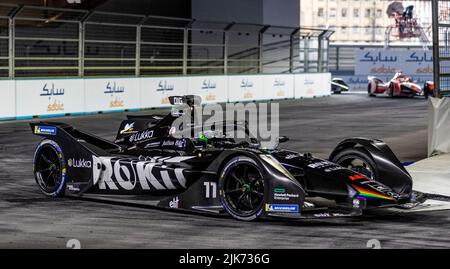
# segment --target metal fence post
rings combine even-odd
[[[140,24],[136,27],[136,50],[135,55],[136,59],[135,66],[135,76],[140,76],[140,68],[141,50],[141,32],[142,28]]]
[[[308,39],[303,38],[304,46],[304,72],[309,72],[309,45],[310,37],[306,38]]]
[[[183,43],[183,58],[182,69],[182,73],[183,75],[187,75],[187,67],[188,49],[188,29],[187,26],[184,30]]]
[[[258,73],[263,73],[263,36],[264,34],[270,26],[271,25],[266,25],[259,31],[258,36]]]
[[[294,51],[295,46],[294,42],[295,36],[300,30],[300,28],[296,28],[290,35],[290,46],[289,63],[289,72],[292,73],[294,72],[294,61],[295,49]]]
[[[432,24],[433,46],[433,78],[436,91],[435,92],[435,97],[441,97],[440,78],[440,60],[439,55],[440,57],[439,46],[439,9],[438,0],[432,0]]]
[[[9,48],[8,47],[9,65],[9,78],[12,79],[15,77],[15,22],[14,18],[10,18],[8,19],[9,27],[9,36],[9,40],[8,44]]]
[[[338,45],[336,48],[335,58],[336,56],[336,71],[339,71],[340,67],[339,55],[340,53],[340,48]]]
[[[91,11],[85,14],[80,20],[79,25],[79,37],[78,64],[78,76],[80,77],[84,77],[85,54],[85,38],[86,26],[86,22],[94,13],[95,12]]]
[[[228,73],[228,45],[229,39],[228,32],[235,24],[235,22],[233,22],[229,24],[224,28],[223,37],[223,52],[224,70],[224,74],[227,75]]]
[[[317,64],[317,72],[322,72],[323,59],[322,50],[322,35],[319,35],[317,42],[318,42],[318,46],[317,53],[318,53],[317,58],[318,63]]]
[[[85,35],[85,26],[84,21],[80,21],[79,24],[79,43],[78,48],[79,46],[78,55],[78,75],[79,77],[83,77],[84,75],[84,54],[85,41],[84,43]]]
[[[13,79],[15,76],[15,19],[16,15],[25,7],[22,5],[20,5],[9,14],[8,23],[8,54],[8,63],[9,67],[8,68],[9,78]]]

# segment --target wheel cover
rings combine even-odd
[[[361,158],[360,157],[352,156],[346,156],[339,160],[338,160],[337,164],[366,176],[370,179],[374,180],[375,178],[374,171],[371,165]]]
[[[223,190],[224,194],[225,202],[230,210],[237,215],[244,217],[250,216],[258,212],[262,206],[264,194],[264,180],[257,166],[251,163],[235,163],[228,171],[225,177]]]
[[[52,193],[57,191],[60,186],[62,179],[62,173],[60,159],[57,152],[53,147],[46,145],[41,148],[37,155],[35,162],[35,171],[36,179],[38,183],[42,190],[48,193]]]

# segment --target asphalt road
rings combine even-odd
[[[382,248],[450,248],[450,211],[411,213],[399,215],[375,213],[362,217],[327,220],[256,222],[248,223],[226,218],[203,216],[66,198],[53,200],[42,196],[35,183],[32,172],[32,157],[39,138],[32,135],[27,122],[0,122],[0,248],[65,248],[69,239],[79,239],[82,248],[366,248],[367,240],[378,239]],[[340,140],[353,136],[378,138],[387,142],[401,161],[415,161],[426,157],[427,127],[427,102],[422,99],[403,99],[371,98],[356,94],[346,94],[341,96],[280,102],[280,133],[291,138],[283,147],[326,157]],[[103,137],[112,139],[124,113],[115,113],[53,119],[69,123]]]

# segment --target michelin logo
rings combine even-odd
[[[266,212],[272,212],[291,213],[298,213],[299,211],[299,205],[297,204],[266,204],[265,208]]]
[[[48,126],[35,126],[34,133],[36,134],[51,135],[55,136],[57,132],[57,128],[56,127]]]

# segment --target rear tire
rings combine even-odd
[[[57,143],[51,140],[43,139],[36,148],[34,159],[34,175],[37,183],[40,189],[46,196],[53,197],[63,197],[65,192],[66,182],[66,168],[63,154],[61,149]]]
[[[259,165],[251,158],[243,156],[239,156],[230,160],[225,166],[221,173],[219,184],[220,197],[222,205],[229,214],[236,219],[246,221],[250,221],[258,219],[263,209],[265,192],[264,187],[264,179]]]
[[[364,148],[360,148],[356,147],[357,148],[351,148],[345,149],[340,152],[333,157],[330,161],[359,173],[366,175],[369,178],[373,180],[378,180],[378,170],[376,165],[369,153]]]
[[[368,83],[368,96],[371,97],[375,97],[375,93],[374,95],[371,91],[372,86],[371,88],[371,83]]]

